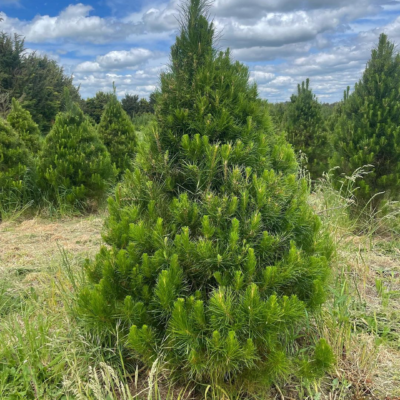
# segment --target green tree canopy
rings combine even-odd
[[[322,173],[329,170],[328,160],[330,155],[330,147],[328,142],[327,133],[324,124],[322,111],[322,107],[309,85],[309,78],[300,85],[298,83],[297,94],[291,95],[291,100],[287,105],[284,117],[284,129],[286,130],[288,140],[293,146],[296,152],[301,152],[307,156],[307,167],[312,178],[315,179],[322,176]]]
[[[146,139],[136,160],[136,168],[127,174],[110,202],[105,238],[108,244],[87,267],[92,284],[83,289],[79,298],[79,310],[86,319],[103,331],[117,326],[129,333],[129,346],[134,355],[149,366],[157,359],[163,359],[165,368],[197,381],[243,385],[250,382],[273,382],[294,373],[321,371],[331,363],[331,351],[322,340],[315,351],[298,352],[293,340],[305,334],[307,315],[324,301],[330,244],[321,233],[319,220],[307,203],[308,189],[305,181],[297,179],[297,166],[292,148],[275,130],[263,104],[258,98],[256,85],[250,83],[248,67],[231,60],[229,52],[218,52],[213,48],[214,26],[207,19],[207,3],[202,0],[191,0],[184,5],[181,32],[172,48],[170,70],[161,75],[161,92],[157,101],[156,114],[158,125]]]
[[[20,103],[14,98],[12,100],[12,107],[11,112],[7,115],[7,120],[10,125],[18,134],[25,144],[25,145],[31,152],[36,153],[40,150],[40,132],[37,124],[33,120],[29,111],[23,109]]]
[[[134,127],[130,119],[114,93],[104,110],[98,129],[101,138],[110,153],[112,162],[115,164],[120,174],[124,173],[126,169],[131,167],[132,160],[134,157],[137,144],[137,139]]]
[[[48,191],[54,201],[58,201],[62,198],[68,203],[75,204],[89,200],[97,200],[104,196],[109,184],[113,179],[115,174],[108,151],[100,139],[95,129],[76,103],[70,102],[67,111],[59,114],[50,133],[46,136],[39,163],[39,172],[43,189]]]
[[[0,94],[2,94],[0,101],[0,111],[5,115],[11,106],[11,100],[13,97],[19,100],[24,108],[30,112],[34,121],[38,124],[42,133],[47,134],[55,120],[56,115],[63,107],[62,99],[64,88],[68,88],[72,98],[76,101],[80,100],[79,91],[73,84],[72,77],[66,75],[62,67],[59,66],[56,61],[52,60],[45,56],[41,56],[35,53],[29,53],[25,52],[24,39],[18,35],[11,36],[3,32],[0,35]]]
[[[26,194],[27,186],[27,180],[33,167],[33,162],[28,150],[18,135],[4,119],[0,118],[0,221],[2,217],[1,213],[9,208],[14,208],[23,198]]]
[[[386,192],[387,197],[397,199],[400,191],[400,54],[395,52],[395,46],[385,34],[380,34],[378,48],[372,50],[371,58],[368,62],[362,78],[356,85],[352,93],[346,92],[342,104],[337,108],[334,132],[334,145],[335,153],[331,161],[332,166],[340,166],[339,172],[350,175],[357,169],[366,165],[373,165],[373,170],[359,181],[359,189],[356,194],[361,205],[365,204],[374,195],[381,192]],[[377,197],[371,204],[376,204],[382,197]]]
[[[99,124],[103,113],[106,106],[113,96],[113,93],[107,93],[100,91],[96,93],[95,97],[91,98],[87,98],[87,99],[82,101],[82,108],[85,114],[87,114],[97,124]]]

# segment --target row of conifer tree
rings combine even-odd
[[[371,204],[376,206],[383,198],[397,200],[400,192],[400,56],[395,50],[395,44],[390,42],[385,34],[381,34],[377,48],[373,50],[362,77],[350,94],[350,87],[344,93],[344,97],[342,101],[330,107],[319,102],[309,86],[309,79],[298,86],[297,93],[292,95],[289,103],[270,104],[270,110],[274,120],[279,127],[287,132],[287,138],[297,152],[307,155],[307,167],[313,180],[320,178],[324,172],[336,168],[333,172],[336,177],[343,175],[351,176],[353,172],[362,167],[366,167],[367,172],[357,183],[359,187],[356,193],[359,203],[363,206],[378,194]]]
[[[98,125],[94,124],[91,118],[84,114],[77,102],[72,101],[66,88],[64,97],[65,111],[58,114],[50,132],[43,138],[40,133],[38,125],[34,122],[29,112],[23,108],[17,100],[12,99],[12,107],[6,120],[0,118],[0,153],[1,157],[0,180],[0,199],[3,212],[31,202],[41,203],[43,199],[53,202],[57,206],[63,204],[81,207],[87,207],[89,203],[97,202],[105,196],[107,190],[124,171],[130,167],[137,143],[137,139],[134,126],[131,120],[123,109],[115,94],[111,95]]]
[[[298,90],[287,103],[269,104],[269,111],[277,128],[286,132],[286,137],[297,153],[306,156],[306,167],[312,179],[316,180],[331,169],[336,177],[351,174],[360,167],[368,166],[369,170],[358,182],[357,198],[360,204],[365,205],[375,194],[380,193],[373,205],[383,198],[396,199],[400,191],[400,155],[399,140],[400,114],[399,110],[400,58],[386,35],[382,34],[377,48],[373,52],[362,78],[351,94],[348,88],[345,92],[343,101],[331,107],[320,104],[309,85],[309,80],[298,85]],[[60,125],[68,123],[69,119],[63,120],[62,116],[77,112],[77,104],[59,115],[59,120],[54,124],[51,135],[43,143],[39,129],[29,114],[14,98],[12,108],[7,118],[8,127],[1,121],[3,136],[11,136],[2,145],[2,199],[10,198],[10,203],[35,199],[45,190],[45,195],[59,199],[63,197],[69,202],[83,201],[100,196],[116,175],[120,175],[129,165],[134,156],[137,142],[132,123],[124,111],[134,114],[142,110],[137,96],[125,96],[121,105],[114,94],[98,93],[94,98],[79,102],[89,119],[84,133],[78,125],[68,133],[58,131]],[[111,157],[111,167],[106,160],[93,164],[95,157],[104,158],[100,154],[88,154],[91,161],[83,170],[82,161],[64,159],[74,146],[80,148],[79,152],[83,158],[90,147],[81,146],[79,135],[95,137],[95,129]],[[68,143],[69,149],[59,142],[50,144],[50,140],[61,141],[65,135],[77,136]],[[153,112],[156,97],[153,93],[150,103],[142,104],[143,110]],[[20,149],[7,156],[7,147]],[[92,168],[98,168],[99,180]],[[26,148],[20,145],[15,132]],[[104,168],[99,167],[105,162]]]

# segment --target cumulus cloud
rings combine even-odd
[[[320,9],[336,9],[345,6],[349,4],[348,0],[248,0],[244,2],[241,0],[215,0],[215,6],[216,14],[222,16],[255,19],[260,13],[279,12],[291,12],[300,10],[305,11]],[[377,8],[385,5],[390,5],[395,2],[392,0],[353,0],[353,4],[355,8],[362,8],[374,6]]]
[[[126,93],[135,93],[142,97],[148,97],[157,87],[159,79],[159,75],[163,68],[164,67],[151,67],[153,68],[141,69],[128,74],[110,73],[92,73],[80,72],[74,73],[74,82],[80,85],[81,89],[81,93],[84,97],[91,96],[100,90],[107,92],[111,90],[114,82],[116,86],[118,95],[122,96]]]
[[[81,4],[70,5],[56,16],[52,17],[45,15],[39,15],[30,21],[22,21],[16,18],[4,17],[4,25],[7,31],[17,31],[25,36],[27,41],[33,43],[47,42],[57,40],[73,40],[86,42],[101,43],[118,39],[122,39],[129,33],[127,25],[111,18],[107,19],[89,15],[93,8],[90,6]]]
[[[222,37],[219,43],[220,48],[231,47],[233,58],[249,64],[252,80],[258,83],[260,95],[272,101],[285,101],[296,89],[297,84],[309,76],[314,90],[320,98],[332,101],[340,99],[347,85],[353,86],[360,77],[367,61],[381,31],[385,31],[393,41],[400,43],[400,0],[284,0],[215,0],[211,10],[217,30]],[[12,18],[0,12],[0,17],[5,18],[0,24],[0,29],[10,33],[17,32],[25,36],[28,47],[52,55],[56,55],[68,72],[72,71],[83,96],[90,96],[99,90],[110,90],[114,80],[119,94],[130,91],[146,97],[158,83],[160,68],[167,63],[167,53],[178,29],[179,9],[180,0],[151,0],[144,2],[141,10],[131,13],[133,7],[122,0],[106,0],[102,3],[112,6],[112,17],[98,17],[95,9],[82,3],[70,5],[55,16],[39,15],[31,20]],[[6,3],[15,0],[0,0],[0,4]]]
[[[135,69],[146,62],[150,59],[154,59],[160,57],[161,53],[142,48],[133,48],[128,51],[124,50],[120,51],[112,51],[102,56],[98,56],[95,62],[87,61],[77,65],[76,70],[78,72],[92,72],[108,70],[112,70]]]

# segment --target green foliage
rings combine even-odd
[[[397,199],[400,191],[400,55],[395,53],[395,45],[390,42],[385,34],[381,34],[378,46],[372,53],[362,78],[355,86],[353,93],[349,94],[349,88],[345,93],[343,101],[337,109],[335,117],[334,140],[335,153],[331,161],[331,166],[340,166],[339,172],[349,175],[357,169],[366,165],[372,165],[374,170],[358,181],[359,189],[356,194],[360,205],[365,205],[376,193],[385,192],[387,197]],[[376,205],[382,197],[376,197],[371,203]]]
[[[56,61],[50,59],[45,56],[41,56],[35,53],[25,53],[24,39],[17,35],[12,36],[5,33],[0,33],[0,88],[7,96],[1,99],[0,103],[0,113],[5,115],[9,109],[13,97],[20,100],[24,108],[30,112],[34,121],[38,124],[41,131],[46,134],[50,129],[54,121],[57,114],[63,108],[62,99],[64,88],[68,88],[72,98],[76,101],[80,99],[78,89],[73,86],[72,77],[66,76],[62,67],[59,66]]]
[[[268,103],[268,110],[271,117],[275,125],[279,128],[285,129],[284,128],[284,117],[288,106],[288,102],[281,102],[279,103]]]
[[[0,221],[3,214],[7,213],[10,209],[14,210],[20,207],[27,200],[29,187],[28,188],[29,174],[32,174],[33,164],[30,154],[23,142],[17,134],[6,121],[0,118]]]
[[[87,200],[99,200],[104,196],[109,184],[113,179],[115,174],[108,151],[100,139],[96,130],[92,125],[76,103],[70,103],[67,111],[58,115],[55,124],[45,140],[39,163],[39,173],[43,190],[49,190],[51,199],[59,202],[63,199],[70,204],[76,205]]]
[[[290,103],[287,104],[284,117],[284,128],[286,131],[289,142],[293,145],[296,152],[301,152],[306,154],[308,160],[307,167],[310,173],[312,179],[316,179],[329,169],[327,162],[330,155],[330,148],[327,137],[327,133],[323,123],[323,118],[322,107],[316,98],[309,86],[309,78],[305,81],[298,85],[297,94],[292,94]]]
[[[29,111],[23,109],[20,103],[15,99],[13,99],[11,112],[7,115],[7,120],[11,127],[14,129],[25,144],[25,145],[31,152],[36,153],[40,150],[40,132],[37,124],[33,120]]]
[[[137,95],[126,94],[124,98],[121,101],[122,106],[126,113],[132,118],[139,116],[146,113],[150,114],[154,113],[155,99],[156,94],[152,93],[149,100],[143,98],[139,100],[139,96]]]
[[[111,156],[111,160],[116,166],[120,174],[124,173],[126,169],[131,168],[131,164],[134,157],[137,143],[137,139],[134,126],[115,94],[111,98],[106,106],[99,125],[98,130],[100,136],[108,150]]]
[[[99,124],[103,113],[106,106],[114,96],[113,93],[107,93],[100,91],[96,93],[95,97],[91,98],[87,98],[87,99],[82,101],[82,108],[85,114],[87,114],[97,124]]]
[[[299,355],[300,342],[307,343],[307,320],[324,300],[331,248],[330,240],[320,231],[320,222],[308,204],[308,188],[306,182],[297,178],[298,168],[292,148],[275,130],[264,105],[258,98],[256,86],[249,83],[249,71],[244,65],[231,61],[229,51],[218,53],[213,49],[214,27],[207,19],[207,2],[200,0],[191,0],[184,8],[181,33],[172,49],[171,68],[161,76],[161,92],[157,101],[156,114],[158,122],[139,149],[135,170],[126,172],[123,184],[117,187],[114,198],[109,200],[109,213],[104,238],[109,246],[102,248],[94,261],[88,261],[86,266],[91,283],[80,291],[78,307],[81,316],[96,329],[111,330],[117,325],[128,335],[128,344],[134,355],[150,367],[156,359],[163,359],[165,368],[176,371],[181,378],[192,378],[199,382],[227,383],[240,386],[251,382],[268,384],[285,379],[291,374],[302,373],[305,347]],[[327,357],[311,365],[309,369],[320,374],[327,368],[328,350],[320,346],[317,353],[325,352]]]

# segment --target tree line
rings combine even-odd
[[[0,36],[0,116],[6,117],[11,108],[13,98],[17,99],[25,109],[29,111],[35,123],[37,123],[42,134],[47,134],[54,123],[57,114],[64,109],[63,96],[64,88],[68,89],[72,99],[80,104],[82,109],[96,124],[100,122],[101,115],[107,102],[112,98],[113,94],[100,91],[92,98],[82,99],[79,93],[79,87],[74,86],[72,77],[67,75],[64,70],[56,61],[35,52],[27,52],[23,37],[17,34],[12,35],[1,31]],[[149,100],[141,98],[137,95],[126,93],[122,101],[123,108],[131,118],[145,113],[154,113],[155,93],[151,94]]]

